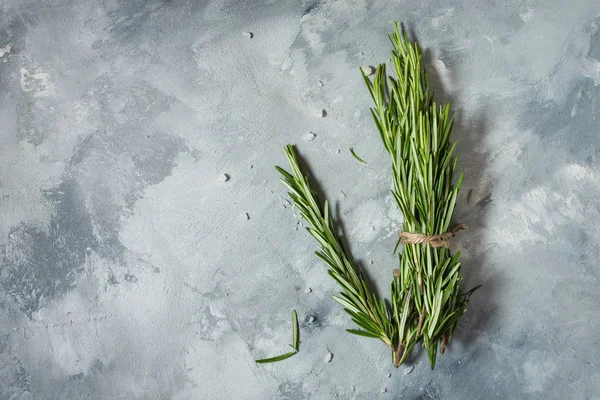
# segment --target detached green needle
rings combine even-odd
[[[292,344],[289,345],[293,348],[293,351],[276,356],[268,358],[260,359],[254,361],[257,363],[268,363],[281,361],[290,357],[297,353],[299,350],[299,346],[300,342],[299,337],[299,327],[296,310],[292,310]]]

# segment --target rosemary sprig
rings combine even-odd
[[[296,310],[292,310],[292,344],[289,345],[293,348],[293,351],[286,353],[273,357],[255,360],[256,363],[268,363],[281,361],[290,357],[296,354],[299,350],[300,341],[299,336],[299,327]]]
[[[288,193],[303,217],[311,225],[305,229],[320,243],[320,250],[314,253],[329,266],[328,274],[342,287],[342,292],[331,297],[342,305],[351,318],[361,330],[348,329],[348,332],[363,336],[378,338],[391,347],[393,343],[395,326],[390,322],[390,310],[375,294],[371,293],[360,271],[358,271],[344,250],[337,234],[330,214],[327,200],[320,206],[316,194],[310,185],[308,178],[299,166],[294,148],[289,144],[285,148],[285,153],[292,171],[292,175],[278,166],[276,168],[282,176],[281,181],[290,189]]]
[[[361,336],[380,339],[391,349],[394,365],[398,366],[408,354],[398,347],[398,329],[399,325],[394,322],[394,314],[398,312],[394,306],[390,307],[369,289],[361,273],[354,265],[344,250],[337,235],[333,220],[330,215],[327,199],[321,206],[305,172],[300,167],[293,146],[287,145],[284,150],[292,172],[291,174],[279,167],[275,167],[281,175],[280,179],[289,189],[288,193],[303,217],[311,225],[305,229],[320,243],[320,250],[314,253],[329,266],[328,274],[342,287],[342,292],[331,297],[342,305],[353,321],[360,329],[347,329],[347,332]],[[404,307],[405,323],[411,311],[408,307]],[[407,305],[410,301],[410,294],[406,298]],[[414,340],[414,331],[412,337],[407,340]],[[403,297],[399,294],[396,298]]]

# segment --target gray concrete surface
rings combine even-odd
[[[599,257],[600,133],[600,6],[597,0],[407,1],[338,0],[334,1],[65,1],[1,0],[0,11],[0,399],[460,399],[600,399]],[[368,113],[369,100],[357,68],[386,61],[392,20],[402,21],[422,46],[438,99],[451,101],[457,114],[455,132],[465,179],[455,218],[471,228],[458,236],[456,246],[463,252],[465,288],[481,284],[449,347],[432,373],[423,354],[415,352],[408,365],[394,370],[384,344],[344,333],[352,325],[343,311],[328,297],[338,289],[312,253],[316,245],[301,227],[272,166],[285,164],[282,145],[295,143],[332,203],[336,204],[353,254],[384,293],[395,261],[390,253],[401,219],[390,194],[390,164]],[[258,366],[253,359],[283,352],[290,340],[290,312],[295,307],[301,319],[301,352],[283,363]],[[350,146],[368,163],[359,165],[348,152]],[[321,109],[328,110],[325,119],[314,115]]]

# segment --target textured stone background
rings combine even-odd
[[[600,131],[600,6],[597,0],[385,1],[357,0],[317,1],[138,0],[72,1],[1,0],[0,11],[0,399],[392,399],[600,399],[599,257]],[[342,219],[351,251],[384,292],[395,262],[390,253],[401,219],[390,195],[390,164],[368,113],[369,100],[357,68],[386,61],[392,20],[402,21],[422,46],[438,99],[451,101],[456,112],[455,132],[465,179],[455,219],[471,227],[456,239],[463,253],[465,288],[480,284],[448,350],[431,372],[423,353],[416,353],[407,366],[394,370],[384,344],[344,333],[351,321],[328,296],[338,290],[312,252],[316,248],[287,201],[272,166],[285,164],[282,145],[295,142]],[[300,312],[302,343],[300,354],[282,363],[258,366],[253,359],[281,352],[290,340],[290,311]],[[368,163],[359,165],[347,152],[350,146]],[[314,116],[319,109],[328,110],[325,119]]]

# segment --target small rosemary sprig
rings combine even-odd
[[[291,145],[287,145],[284,150],[293,174],[291,174],[279,167],[275,167],[282,176],[281,181],[290,189],[288,193],[303,217],[311,225],[306,229],[320,243],[320,250],[314,253],[329,266],[329,275],[342,287],[342,292],[332,298],[342,305],[351,318],[361,329],[359,330],[349,329],[348,332],[363,336],[378,338],[391,347],[393,343],[394,332],[395,328],[391,322],[389,310],[380,299],[370,291],[360,271],[357,270],[343,248],[337,234],[330,214],[327,199],[321,207],[316,195],[310,184],[307,175],[300,169],[294,149]]]
[[[361,329],[347,329],[348,332],[356,335],[380,339],[391,349],[394,365],[398,366],[401,362],[398,346],[398,326],[393,321],[393,310],[369,289],[362,275],[361,271],[357,270],[343,248],[337,235],[333,220],[329,213],[329,208],[327,200],[321,206],[305,172],[300,167],[293,146],[287,145],[284,150],[292,172],[291,174],[279,167],[275,167],[281,175],[281,181],[290,189],[288,193],[303,217],[311,225],[305,229],[320,243],[320,250],[314,253],[329,266],[328,274],[342,287],[342,292],[332,298],[342,305],[353,321]],[[403,360],[407,354],[402,352]],[[408,302],[411,296],[407,296]]]

